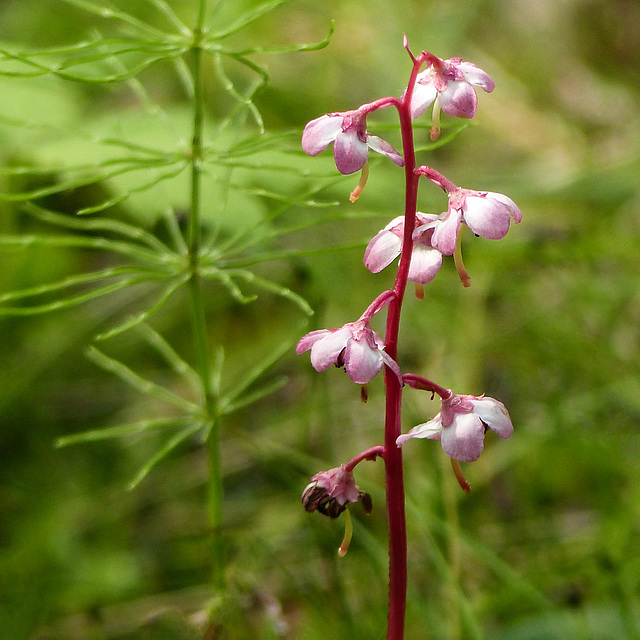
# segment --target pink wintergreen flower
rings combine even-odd
[[[347,507],[347,503],[361,501],[366,513],[370,514],[372,507],[371,497],[356,485],[352,471],[348,470],[344,464],[340,466],[326,471],[322,471],[311,477],[311,481],[304,490],[301,497],[302,502],[306,511],[311,512],[316,510],[325,515],[336,519]]]
[[[369,317],[364,316],[355,322],[345,324],[342,328],[316,330],[305,335],[299,342],[296,348],[297,355],[311,349],[311,363],[316,370],[320,372],[325,370],[333,364],[338,367],[343,367],[352,381],[358,384],[367,384],[377,375],[385,364],[391,368],[397,375],[401,375],[398,365],[384,350],[384,341],[369,327]]]
[[[407,433],[398,437],[396,443],[399,447],[411,438],[425,438],[435,440],[441,440],[442,448],[449,457],[462,462],[471,462],[477,460],[484,448],[484,437],[488,427],[500,437],[507,440],[513,433],[513,426],[506,407],[500,402],[492,398],[453,394],[449,391],[450,395],[442,400],[440,413],[430,421],[416,426]]]
[[[460,58],[454,58],[443,60],[429,54],[428,60],[429,66],[417,76],[411,101],[411,114],[413,119],[422,115],[431,104],[438,98],[438,102],[443,112],[452,116],[464,117],[470,119],[474,117],[477,109],[477,97],[474,86],[479,87],[489,93],[495,89],[495,83],[489,75],[472,63],[464,61]]]
[[[428,225],[437,219],[435,215],[416,212],[416,230],[413,234],[413,246],[408,279],[419,284],[426,284],[436,276],[442,264],[442,254],[431,246],[431,237],[434,231]],[[404,234],[404,216],[399,216],[394,219],[371,240],[366,248],[363,261],[366,267],[373,273],[377,273],[384,269],[397,257],[401,254]]]
[[[415,230],[424,232],[428,226],[434,229],[431,239],[432,246],[445,255],[451,255],[455,252],[460,225],[463,222],[477,235],[483,238],[497,240],[505,237],[509,229],[511,218],[516,224],[522,220],[522,213],[513,200],[502,194],[491,192],[483,192],[458,188],[448,192],[449,200],[448,211],[440,215],[437,220]]]
[[[345,112],[326,114],[309,122],[304,129],[302,137],[302,148],[308,155],[315,156],[322,152],[330,143],[334,142],[334,155],[337,168],[343,175],[352,174],[363,168],[367,160],[369,148],[386,156],[399,166],[404,166],[404,161],[402,157],[390,144],[378,137],[370,134],[366,131],[366,115],[357,110]]]

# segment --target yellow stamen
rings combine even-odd
[[[459,461],[452,458],[451,457],[451,461],[454,473],[459,484],[463,491],[468,494],[471,490],[470,486],[463,474]]]
[[[471,284],[471,278],[465,268],[462,257],[462,251],[461,247],[463,234],[467,227],[461,223],[456,243],[456,247],[454,253],[454,263],[462,283],[465,288],[469,287]]]
[[[368,179],[369,171],[368,160],[362,169],[360,180],[358,184],[354,190],[350,193],[349,199],[351,203],[355,203],[363,191]]]
[[[416,299],[420,300],[424,299],[425,294],[423,285],[418,283],[415,283],[415,295]]]
[[[344,557],[348,550],[351,542],[353,531],[353,526],[352,521],[348,507],[344,512],[345,526],[345,532],[343,540],[338,550],[339,557]]]
[[[430,130],[430,138],[432,142],[435,142],[438,138],[440,134],[440,119],[441,109],[439,100],[439,96],[437,96],[434,102],[432,116],[432,126]]]

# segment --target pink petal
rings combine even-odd
[[[411,117],[416,118],[420,117],[434,101],[437,95],[437,89],[431,84],[423,84],[419,82],[416,82],[413,93],[411,103]]]
[[[512,199],[503,194],[492,192],[488,192],[486,197],[490,197],[503,203],[507,208],[515,223],[521,222],[522,218],[522,213],[521,211]]]
[[[367,139],[367,143],[370,148],[378,153],[386,156],[399,166],[404,166],[404,160],[400,153],[393,148],[389,143],[376,136],[368,135]]]
[[[371,381],[380,371],[383,365],[383,361],[380,351],[371,347],[366,339],[359,340],[351,339],[347,345],[344,356],[344,362],[345,370],[353,382],[359,384],[365,384]]]
[[[444,219],[436,221],[436,223],[431,241],[433,247],[445,255],[454,255],[458,232],[462,216],[457,209],[450,209]]]
[[[443,428],[441,437],[442,447],[446,454],[450,457],[463,462],[471,462],[477,460],[484,448],[484,427],[479,417],[473,413],[464,413],[462,414],[457,414],[451,426]]]
[[[302,337],[298,343],[296,349],[296,353],[299,355],[308,350],[319,340],[332,332],[326,329],[322,329],[320,330],[316,330],[309,333]]]
[[[472,85],[477,86],[489,93],[495,89],[495,82],[486,72],[479,68],[475,64],[468,62],[460,62],[457,66],[462,73],[466,81]]]
[[[510,438],[513,434],[514,429],[508,412],[504,404],[492,398],[484,398],[472,401],[476,415],[500,437],[504,439]]]
[[[311,349],[311,362],[313,367],[318,371],[324,371],[330,366],[336,363],[339,356],[351,337],[351,330],[347,327],[343,327],[334,331],[330,331],[323,337],[314,343]]]
[[[408,277],[411,281],[421,284],[425,284],[429,282],[437,275],[442,263],[442,254],[437,250],[419,243],[414,245],[411,260]]]
[[[464,220],[474,233],[484,238],[496,240],[504,238],[508,231],[511,219],[508,208],[500,201],[491,197],[487,193],[487,196],[467,196],[464,208]]]
[[[425,423],[417,425],[406,434],[399,436],[396,440],[396,446],[402,446],[407,441],[413,438],[423,438],[435,440],[441,440],[442,426],[440,420],[440,413],[431,420]]]
[[[362,169],[367,160],[368,154],[368,147],[366,143],[361,141],[356,130],[349,130],[344,132],[340,132],[335,139],[334,150],[335,161],[339,172],[346,175],[354,173]]]
[[[402,241],[395,233],[385,228],[379,232],[369,243],[365,251],[363,261],[365,266],[373,273],[378,273],[390,264],[401,253]]]
[[[459,117],[473,118],[476,112],[477,106],[477,97],[475,91],[471,85],[464,81],[449,81],[446,89],[441,93],[439,98],[442,110],[446,114]]]
[[[342,131],[342,126],[343,118],[339,115],[324,115],[309,122],[305,127],[302,137],[302,148],[308,155],[315,156],[324,150],[329,144],[335,140],[337,135]]]

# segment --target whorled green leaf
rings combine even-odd
[[[185,413],[194,416],[199,416],[203,412],[200,406],[183,398],[166,388],[141,376],[119,360],[106,355],[95,347],[91,346],[87,349],[86,354],[88,358],[102,369],[115,375],[130,386],[145,395],[150,395],[171,405]]]
[[[229,413],[236,408],[249,404],[250,400],[244,402],[239,398],[243,397],[248,399],[253,395],[254,391],[243,396],[248,389],[253,386],[259,378],[288,352],[293,349],[293,343],[289,340],[285,340],[247,371],[239,379],[234,379],[227,392],[221,394],[220,405],[219,409],[221,413]],[[275,385],[271,391],[266,391],[264,394],[256,396],[257,400],[265,395],[278,389],[279,385],[283,378],[278,378],[278,383],[272,383]],[[260,389],[254,393],[261,394]],[[263,389],[271,388],[270,384]]]
[[[199,431],[208,429],[206,423],[195,422],[190,426],[186,426],[180,431],[166,442],[148,462],[142,467],[129,484],[128,488],[131,490],[135,489],[157,464],[165,458],[184,441]]]
[[[130,240],[141,243],[161,254],[173,255],[172,250],[154,235],[148,232],[145,228],[109,218],[80,218],[46,209],[32,203],[26,203],[23,210],[42,222],[60,227],[88,232],[104,232],[122,236]]]
[[[207,36],[207,41],[220,40],[229,36],[243,29],[278,7],[290,1],[291,0],[268,0],[245,12],[236,19],[229,25],[219,30],[211,29]],[[217,16],[216,12],[212,17],[214,20]]]
[[[164,337],[146,323],[141,323],[137,328],[137,330],[143,338],[165,361],[174,372],[186,380],[194,390],[200,393],[202,392],[202,383],[199,375],[176,351],[167,341]]]
[[[174,293],[184,284],[188,281],[191,276],[187,271],[173,280],[166,286],[153,304],[147,308],[107,331],[101,333],[95,336],[95,340],[102,341],[112,338],[133,328],[146,321],[164,306]]]
[[[155,430],[182,428],[193,425],[193,419],[190,417],[180,416],[180,417],[149,419],[136,422],[86,431],[79,433],[62,436],[55,441],[55,447],[60,448],[77,444],[100,441],[111,439],[128,437]]]
[[[89,0],[62,0],[65,2],[102,18],[114,20],[133,28],[135,33],[147,35],[147,37],[159,39],[163,41],[172,35],[155,28],[124,11],[107,2],[96,3]],[[166,10],[162,12],[166,14]],[[172,14],[173,12],[169,9]]]

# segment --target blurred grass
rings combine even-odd
[[[314,3],[303,0],[285,5],[236,38],[276,44],[322,40],[333,18],[337,26],[331,46],[321,52],[258,58],[268,66],[272,81],[257,99],[269,132],[302,128],[311,117],[401,92],[410,66],[400,42],[405,31],[413,48],[472,60],[496,78],[495,93],[481,96],[477,119],[453,143],[421,158],[463,186],[505,192],[521,206],[525,218],[500,244],[467,237],[464,258],[473,280],[471,290],[463,290],[450,263],[427,289],[424,302],[407,298],[400,357],[403,366],[459,391],[497,396],[508,405],[517,431],[508,443],[488,438],[486,453],[465,471],[473,490],[469,497],[458,493],[441,450],[421,441],[406,449],[410,560],[407,639],[576,640],[640,637],[640,490],[638,481],[640,397],[640,242],[640,10],[635,0],[462,1],[457,3],[366,1]],[[62,435],[156,415],[161,410],[82,358],[86,342],[134,299],[121,298],[43,317],[1,320],[0,449],[0,626],[6,639],[193,638],[192,618],[208,601],[208,535],[204,507],[206,460],[197,440],[164,463],[133,493],[125,486],[158,446],[153,436],[56,450],[52,443]],[[367,519],[355,508],[355,539],[345,559],[337,558],[342,524],[305,514],[298,495],[314,471],[333,466],[382,439],[381,381],[372,382],[367,406],[338,370],[316,375],[306,359],[289,355],[273,371],[291,379],[279,393],[228,419],[224,425],[227,533],[234,598],[226,608],[234,638],[384,638],[386,586],[386,540],[381,465],[360,465],[356,481],[374,496],[374,512]],[[361,265],[363,245],[401,208],[402,178],[390,163],[374,161],[366,191],[355,206],[345,202],[356,179],[344,178],[325,188],[315,199],[338,202],[354,219],[326,223],[274,241],[274,250],[354,245],[361,248],[261,264],[258,272],[275,277],[308,299],[316,310],[312,327],[337,326],[358,316],[393,274],[370,275]],[[62,153],[90,153],[76,132],[136,131],[143,137],[176,136],[144,113],[120,85],[97,88],[42,78],[29,81],[3,80],[2,162],[7,166],[26,159],[47,167]],[[298,316],[267,294],[248,307],[231,302],[214,287],[209,300],[214,340],[225,345],[230,376],[247,368],[286,337],[296,340]],[[23,0],[1,4],[1,38],[16,48],[67,43],[105,26],[77,9],[55,2]],[[92,259],[80,250],[5,252],[0,258],[0,290],[31,286],[89,267]],[[140,76],[151,97],[169,113],[180,137],[184,98],[168,69],[159,64]],[[168,201],[180,207],[181,184],[169,185],[119,205],[117,216],[152,223]],[[172,383],[160,361],[128,337],[110,348],[156,379]],[[181,299],[174,300],[154,324],[185,354],[190,354]],[[228,209],[247,226],[270,210],[271,201],[239,190]],[[275,172],[267,177],[240,173],[239,183],[301,192],[312,186]],[[436,413],[426,394],[406,394],[406,429]],[[13,205],[2,204],[0,229],[11,234],[30,225]],[[419,208],[438,213],[445,204],[442,193],[422,187]],[[102,194],[85,190],[60,196],[67,207],[94,203]],[[209,91],[212,120],[229,106],[212,81]],[[296,207],[283,214],[283,225],[324,213]],[[64,130],[16,127],[11,121],[19,116]],[[332,174],[330,153],[303,165]],[[184,20],[190,20],[191,3],[176,3]],[[386,112],[368,125],[393,122]],[[220,193],[211,183],[211,211]],[[397,133],[383,134],[397,145]]]

